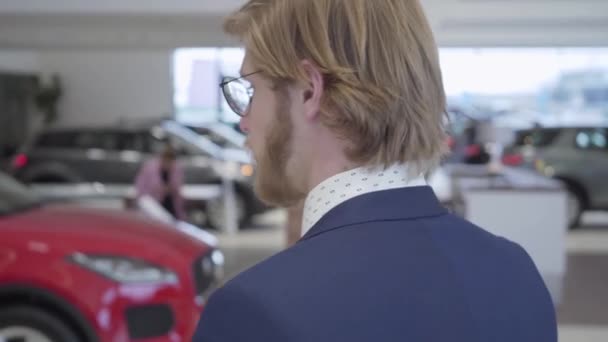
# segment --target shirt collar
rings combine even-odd
[[[412,177],[406,164],[396,164],[388,168],[378,167],[361,167],[340,173],[329,178],[317,185],[308,195],[305,201],[304,210],[302,220],[302,236],[308,232],[324,215],[337,206],[348,200],[361,195],[373,192],[405,187],[420,186],[427,184],[423,175]]]

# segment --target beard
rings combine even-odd
[[[275,113],[277,117],[270,128],[265,138],[265,149],[260,152],[257,161],[257,166],[255,174],[254,189],[259,198],[264,202],[270,205],[288,207],[295,204],[305,196],[303,192],[297,189],[294,185],[288,174],[287,167],[288,161],[292,152],[292,138],[293,124],[289,115],[290,104],[286,96],[280,96],[279,102],[276,107]]]

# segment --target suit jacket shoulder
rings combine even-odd
[[[526,342],[557,342],[555,313],[549,294],[533,262],[521,247],[448,213],[434,200],[430,189],[409,189],[396,191],[384,191],[354,199],[331,211],[293,247],[270,258],[238,276],[212,296],[202,317],[195,342],[259,341],[320,342],[409,341]]]

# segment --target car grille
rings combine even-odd
[[[147,305],[128,308],[125,312],[130,339],[142,339],[157,338],[168,335],[175,325],[175,318],[170,306],[163,304],[156,305]]]

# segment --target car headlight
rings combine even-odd
[[[249,177],[253,176],[254,172],[254,167],[250,164],[242,164],[240,168],[240,172],[243,177]]]
[[[211,259],[213,263],[213,275],[217,281],[222,279],[224,275],[224,266],[225,260],[224,255],[221,251],[217,250],[215,250],[211,255]]]
[[[68,258],[73,262],[84,268],[121,283],[177,283],[178,279],[177,275],[173,272],[160,266],[155,265],[141,260],[123,256],[94,255],[79,253],[75,253]]]

